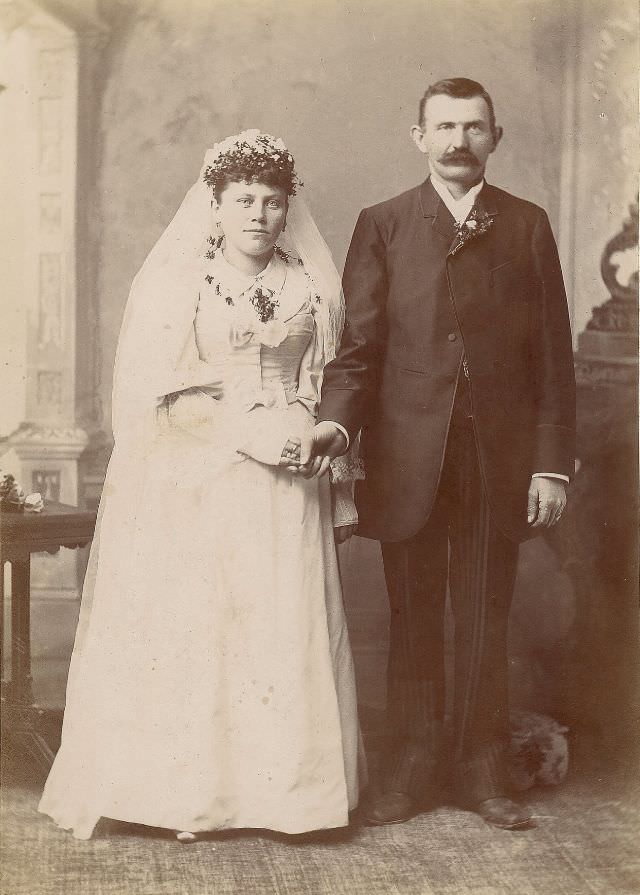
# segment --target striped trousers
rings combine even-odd
[[[500,533],[492,522],[482,483],[472,421],[463,414],[454,412],[438,491],[431,516],[418,534],[403,542],[381,544],[391,612],[388,672],[388,721],[395,742],[385,788],[421,798],[440,786],[446,773],[451,773],[456,796],[470,805],[505,793],[503,756],[508,734],[508,672],[507,649],[508,618],[516,573],[518,546]],[[444,761],[442,732],[445,710],[445,683],[444,628],[447,581],[455,625],[455,662],[453,708],[453,741]]]

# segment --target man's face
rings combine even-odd
[[[430,167],[442,180],[469,188],[480,181],[483,175],[488,157],[495,149],[502,135],[501,127],[492,130],[488,106],[483,97],[455,98],[445,95],[436,95],[429,98],[425,107],[425,119],[422,127],[416,126],[412,129],[412,136],[419,149],[428,156]]]

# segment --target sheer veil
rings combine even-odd
[[[344,324],[345,310],[340,276],[336,268],[330,251],[316,224],[305,200],[301,195],[293,198],[287,218],[287,232],[293,251],[300,259],[315,285],[321,300],[318,306],[318,323],[322,339],[325,364],[334,359],[338,348]]]
[[[86,576],[73,661],[81,661],[83,645],[90,627],[92,606],[99,600],[109,600],[109,588],[118,587],[124,565],[133,561],[131,546],[137,531],[137,508],[144,504],[145,489],[153,486],[146,477],[147,460],[156,438],[158,402],[178,367],[199,364],[193,324],[202,280],[205,274],[204,259],[211,230],[211,191],[201,177],[217,147],[208,151],[198,181],[190,188],[176,214],[150,252],[132,284],[123,319],[115,360],[112,400],[114,448],[106,476]],[[302,196],[296,195],[290,201],[283,246],[299,257],[318,294],[316,322],[326,364],[335,356],[344,321],[344,303],[340,278],[329,251]],[[101,575],[96,574],[100,557]]]
[[[212,155],[208,150],[200,178],[189,190],[175,216],[153,248],[133,281],[125,311],[116,356],[112,401],[112,420],[115,443],[126,441],[132,449],[146,442],[153,432],[158,395],[178,365],[198,362],[192,326],[198,299],[199,286],[203,275],[203,262],[211,229],[211,192],[201,177]],[[302,195],[296,195],[290,199],[286,230],[280,241],[301,260],[319,295],[316,318],[326,363],[335,357],[344,322],[344,303],[340,277],[329,250]]]

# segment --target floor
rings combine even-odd
[[[604,769],[593,760],[574,762],[567,781],[557,788],[530,792],[527,799],[539,824],[534,830],[514,834],[488,827],[477,816],[446,805],[403,824],[376,828],[367,827],[355,817],[349,829],[290,838],[258,830],[213,835],[193,845],[180,845],[166,832],[103,820],[91,842],[78,842],[35,811],[44,778],[10,750],[4,762],[2,813],[3,876],[2,895],[230,895],[249,893],[253,895],[426,895],[640,895],[640,798],[638,775],[626,759]]]

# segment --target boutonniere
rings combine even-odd
[[[456,232],[454,242],[450,250],[449,254],[454,256],[467,242],[480,236],[487,232],[493,224],[493,218],[485,212],[480,212],[474,207],[467,218],[463,223],[456,225]]]

